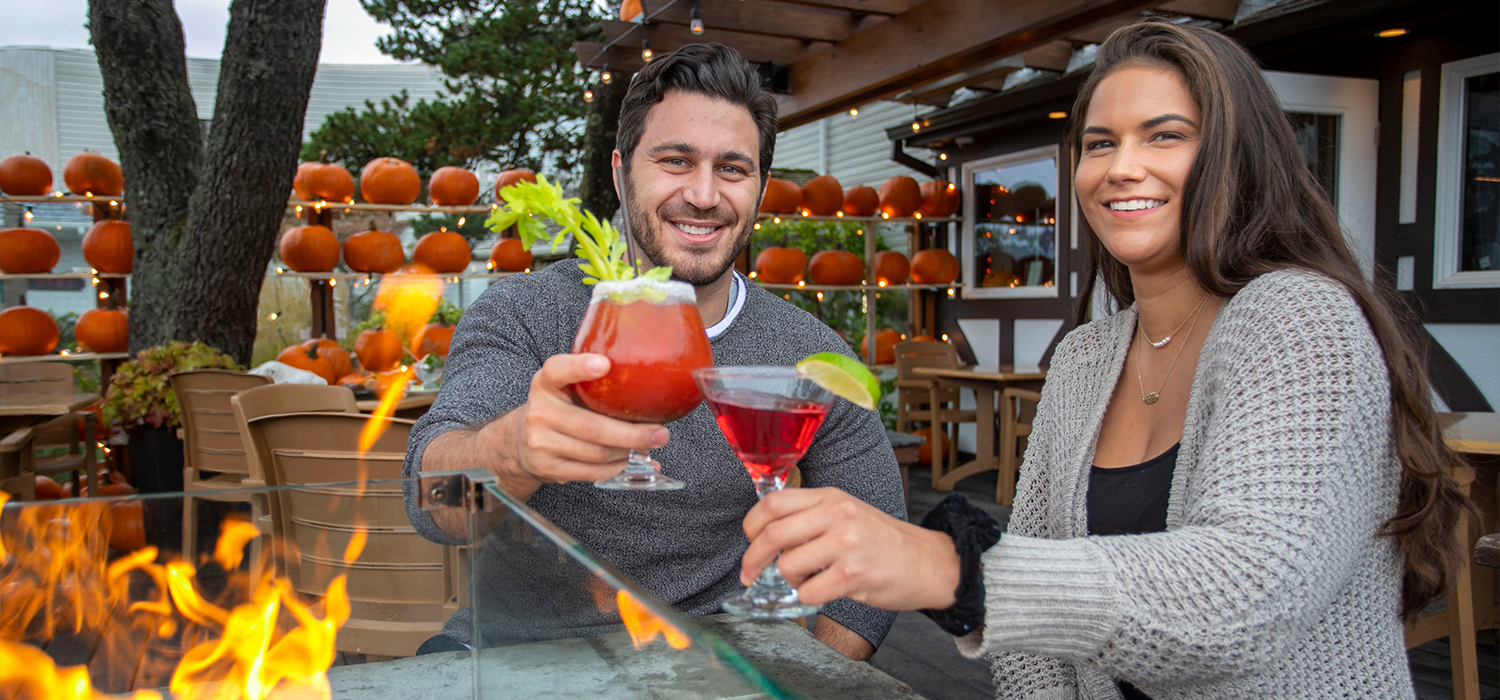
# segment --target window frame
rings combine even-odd
[[[1463,150],[1466,82],[1468,78],[1500,71],[1500,53],[1492,53],[1441,65],[1441,85],[1439,106],[1437,171],[1435,197],[1433,289],[1500,288],[1500,270],[1478,271],[1459,271],[1459,261],[1461,248],[1463,177],[1465,163]]]
[[[976,217],[972,178],[975,172],[1000,166],[1038,160],[1050,156],[1054,161],[1057,180],[1053,182],[1055,198],[1061,198],[1065,191],[1060,180],[1065,169],[1062,158],[1062,150],[1057,143],[966,162],[962,164],[960,179],[963,189],[963,231],[960,252],[963,284],[962,297],[966,299],[1058,298],[1066,276],[1063,269],[1066,264],[1061,243],[1063,228],[1054,222],[1053,247],[1054,274],[1052,286],[982,287],[977,284],[975,271],[975,237]]]

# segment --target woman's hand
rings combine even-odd
[[[894,610],[943,609],[952,606],[959,579],[960,561],[949,536],[900,521],[837,488],[795,489],[773,492],[758,503],[745,518],[744,527],[751,544],[742,561],[741,581],[747,584],[780,553],[779,568],[786,579],[797,588],[803,602],[817,605],[845,596],[879,608]]]

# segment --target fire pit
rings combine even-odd
[[[672,697],[792,697],[720,638],[691,622],[593,558],[565,534],[485,483],[456,475],[415,484],[392,480],[255,489],[254,508],[202,508],[207,493],[193,493],[200,528],[196,538],[183,538],[181,495],[4,503],[0,524],[0,699],[123,697],[224,698],[432,697],[443,686],[442,697],[629,697],[665,693]],[[548,609],[520,600],[489,609],[469,607],[471,553],[478,547],[500,547],[525,587],[547,592]],[[402,488],[418,489],[429,507],[463,507],[478,537],[451,548],[425,541],[405,522]],[[465,606],[485,630],[508,630],[504,635],[476,635],[476,650],[405,659],[453,613]],[[599,618],[604,624],[581,632],[567,621]],[[182,551],[183,540],[200,542],[196,551]],[[499,521],[491,533],[481,523]]]

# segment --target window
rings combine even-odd
[[[1500,54],[1492,54],[1443,65],[1439,127],[1434,276],[1435,287],[1500,287]]]
[[[1287,115],[1291,122],[1298,149],[1304,162],[1321,186],[1336,211],[1338,207],[1338,196],[1339,133],[1340,115],[1288,111]]]
[[[1057,297],[1057,233],[1058,153],[1057,147],[1045,147],[965,164],[963,168],[965,225],[963,259],[966,298],[1027,297]]]

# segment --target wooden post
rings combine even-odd
[[[113,309],[124,308],[128,299],[128,287],[127,278],[119,277],[98,277],[99,283],[94,287],[96,308],[105,309]],[[124,208],[106,203],[95,202],[91,206],[92,219],[96,222],[120,218]],[[101,359],[100,364],[100,383],[101,393],[106,393],[112,377],[122,360],[114,359]]]
[[[309,279],[310,291],[311,323],[310,338],[325,338],[337,341],[336,310],[334,294],[334,285],[331,279]],[[302,209],[307,225],[320,225],[332,229],[333,215],[332,207],[317,207],[307,206]]]

